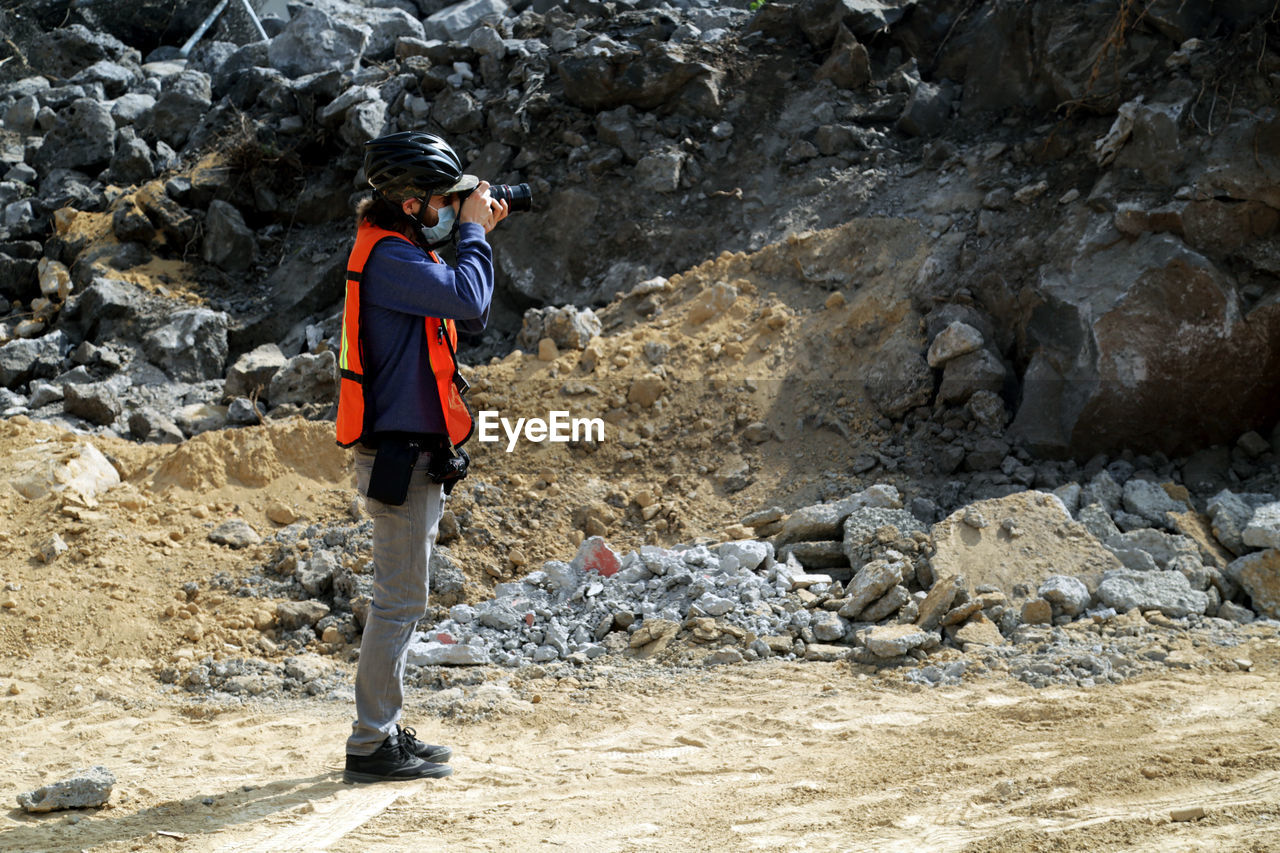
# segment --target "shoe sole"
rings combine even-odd
[[[420,774],[409,776],[387,776],[346,770],[343,775],[343,782],[348,783],[367,783],[388,782],[409,781],[428,778],[443,778],[452,775],[453,771],[451,767],[443,765]]]

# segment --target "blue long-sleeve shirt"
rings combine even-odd
[[[455,320],[459,330],[474,333],[486,328],[494,287],[492,253],[482,225],[474,223],[460,223],[456,267],[434,262],[425,251],[405,241],[390,238],[377,243],[364,267],[360,289],[360,318],[363,362],[365,370],[364,396],[366,409],[372,411],[372,432],[446,433],[434,376],[430,368],[424,320],[427,316]]]

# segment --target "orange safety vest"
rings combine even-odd
[[[351,446],[365,436],[367,428],[363,389],[364,375],[360,329],[360,286],[363,270],[375,245],[384,239],[397,238],[416,245],[402,234],[362,222],[348,262],[341,342],[339,357],[340,385],[336,430],[338,445]],[[426,316],[425,327],[429,363],[434,376],[449,439],[454,446],[462,445],[472,433],[474,423],[459,390],[466,387],[458,372],[455,354],[457,334],[453,321]],[[439,264],[440,260],[432,251],[431,258]]]

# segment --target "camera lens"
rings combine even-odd
[[[512,212],[521,211],[528,211],[532,209],[532,198],[531,189],[528,183],[521,183],[514,186],[506,185],[494,185],[490,187],[490,196],[494,199],[499,201],[506,200]]]

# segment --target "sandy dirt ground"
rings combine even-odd
[[[1257,639],[1231,652],[1253,656],[1253,672],[1171,673],[1104,688],[1035,690],[1001,678],[930,690],[907,685],[890,674],[859,678],[844,665],[772,663],[669,675],[627,667],[589,682],[543,679],[522,685],[534,702],[516,702],[487,718],[447,721],[422,711],[430,691],[413,691],[407,716],[424,739],[454,745],[456,774],[448,780],[355,786],[339,781],[349,708],[336,702],[223,708],[157,697],[151,684],[84,677],[99,698],[75,709],[22,720],[0,707],[0,770],[11,794],[96,762],[112,767],[119,780],[109,808],[36,817],[11,809],[0,822],[0,849],[11,851],[332,851],[338,853],[417,850],[728,851],[1063,851],[1280,851],[1280,648],[1274,639]],[[1203,819],[1173,822],[1170,811],[1199,805]]]

